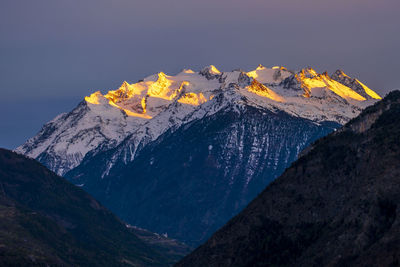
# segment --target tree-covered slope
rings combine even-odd
[[[136,236],[130,229],[94,199],[82,190],[71,184],[33,160],[4,149],[0,149],[0,266],[7,266],[149,266],[168,266],[176,259],[176,255],[171,257],[171,253],[158,251],[154,246]]]
[[[205,243],[180,262],[176,266],[399,266],[400,259],[400,173],[400,92],[396,91],[391,93],[382,101],[367,109],[358,117],[349,122],[345,127],[318,141],[312,146],[281,176],[271,184],[237,216],[230,221]]]

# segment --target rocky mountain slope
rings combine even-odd
[[[37,159],[50,169],[61,175],[78,166],[86,155],[93,155],[105,150],[117,147],[123,140],[129,139],[129,146],[120,151],[114,157],[122,155],[125,162],[133,161],[137,152],[149,142],[155,140],[164,132],[175,129],[184,124],[211,115],[228,106],[239,105],[249,105],[270,110],[281,110],[296,117],[306,118],[315,122],[332,121],[342,124],[358,114],[364,106],[371,104],[371,100],[381,98],[376,93],[357,80],[350,78],[339,70],[331,77],[325,73],[319,74],[311,68],[304,69],[296,73],[289,71],[282,67],[267,68],[260,65],[256,70],[248,72],[243,71],[221,72],[212,65],[196,73],[191,70],[184,70],[175,76],[170,76],[163,73],[152,75],[135,84],[123,83],[119,89],[103,95],[98,91],[88,97],[69,113],[61,114],[44,126],[38,134],[16,149],[17,152]],[[105,173],[115,162],[110,161]]]
[[[141,229],[130,229],[94,199],[82,190],[59,177],[35,161],[0,148],[0,266],[168,266],[184,255],[188,251],[186,247],[172,240],[152,234]]]
[[[393,91],[383,100],[363,111],[361,115],[351,121],[340,130],[318,141],[269,186],[237,216],[230,221],[204,244],[175,266],[398,266],[400,261],[400,222],[398,217],[400,204],[400,119],[400,91]]]
[[[240,110],[224,109],[204,119],[192,122],[172,132],[167,132],[141,150],[133,162],[125,163],[120,159],[106,175],[102,177],[104,165],[115,151],[106,151],[86,160],[78,167],[67,173],[65,177],[84,188],[127,222],[160,233],[165,233],[193,246],[205,241],[209,236],[244,207],[270,182],[284,171],[285,167],[295,160],[299,152],[312,141],[331,132],[337,124],[324,123],[317,125],[310,121],[293,117],[283,112],[277,113],[252,107],[244,106]]]
[[[18,152],[33,157],[86,190],[128,223],[160,233],[164,233],[195,246],[205,241],[212,233],[243,208],[269,183],[283,172],[304,148],[313,141],[329,133],[358,114],[362,108],[381,98],[369,88],[339,71],[330,77],[327,73],[319,74],[310,67],[294,73],[282,67],[267,68],[262,66],[251,72],[240,71],[221,72],[212,65],[196,73],[187,69],[173,77],[162,73],[150,76],[135,84],[124,83],[119,89],[103,95],[98,91],[87,98],[72,112],[61,115],[43,127],[39,134],[17,149]]]

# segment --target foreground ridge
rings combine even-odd
[[[270,185],[236,217],[231,220],[206,242],[175,266],[397,266],[400,260],[400,253],[398,249],[400,244],[399,214],[400,200],[400,145],[398,137],[400,136],[400,91],[395,91],[388,94],[383,100],[368,108],[341,129],[317,141],[298,160]]]
[[[36,161],[7,150],[0,149],[0,216],[1,220],[0,229],[0,266],[155,266],[168,266],[180,259],[189,250],[186,246],[174,241],[156,235],[141,229],[132,229],[128,227],[114,215],[88,194],[47,169]]]

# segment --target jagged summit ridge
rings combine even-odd
[[[268,68],[261,65],[254,70],[247,72],[241,71],[221,72],[215,66],[211,65],[198,72],[184,70],[176,75],[168,75],[162,72],[147,77],[133,85],[125,81],[117,90],[112,90],[104,94],[98,91],[85,98],[73,111],[59,116],[44,126],[38,134],[16,149],[16,151],[44,162],[51,169],[61,175],[79,165],[83,158],[89,153],[93,155],[100,151],[118,146],[125,138],[132,141],[128,151],[124,150],[126,161],[133,160],[138,149],[170,129],[175,129],[181,125],[211,115],[227,106],[235,106],[248,105],[273,111],[283,111],[293,116],[305,118],[315,122],[332,121],[343,124],[358,114],[364,107],[381,97],[359,81],[336,72],[331,76],[324,74],[319,74],[314,70],[309,68],[294,72],[280,66]]]
[[[255,84],[261,84],[271,93],[280,97],[268,99],[272,100],[276,99],[280,103],[286,97],[308,98],[313,97],[322,98],[330,94],[341,100],[354,101],[350,104],[357,104],[362,101],[381,98],[377,94],[356,79],[351,78],[338,69],[331,77],[326,73],[320,74],[310,67],[296,73],[289,71],[283,67],[278,67],[267,68],[261,65],[254,71],[244,72],[240,71],[220,72],[213,64],[204,68],[198,73],[188,70],[184,70],[175,76],[169,76],[162,72],[151,76],[138,83],[130,84],[125,81],[118,90],[110,91],[103,96],[97,92],[85,98],[86,102],[93,104],[105,103],[105,100],[98,100],[102,97],[108,99],[110,104],[126,112],[128,116],[133,116],[150,119],[161,111],[160,107],[168,105],[175,101],[196,106],[201,105],[213,97],[212,90],[229,90],[230,84],[237,84],[238,87],[257,94],[254,88]],[[286,81],[294,78],[302,90],[300,94],[281,89]],[[197,101],[191,102],[187,99],[194,99]]]
[[[378,100],[382,98],[375,92],[362,83],[357,79],[352,78],[347,75],[341,70],[337,70],[332,74],[331,78],[334,80],[347,86],[362,96],[366,99],[376,99]]]
[[[202,69],[199,73],[200,75],[204,76],[209,80],[214,79],[220,77],[221,73],[214,65],[210,65]]]

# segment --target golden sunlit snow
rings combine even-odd
[[[207,88],[208,82],[204,77],[202,81],[197,80],[199,74],[189,69],[185,69],[177,76],[169,76],[162,72],[149,77],[144,80],[134,84],[130,84],[125,81],[118,90],[112,90],[103,96],[100,92],[96,92],[85,98],[86,102],[94,105],[107,104],[122,110],[129,116],[150,119],[157,114],[148,111],[156,110],[160,106],[175,101],[185,105],[198,106],[212,99],[213,96],[209,92],[206,96],[202,90],[215,88]],[[306,98],[313,97],[320,97],[324,94],[329,91],[347,100],[356,101],[365,101],[366,98],[350,88],[330,78],[328,74],[319,74],[311,68],[306,68],[294,75],[303,90],[300,95]],[[273,101],[283,103],[286,101],[284,96],[267,86],[271,82],[278,84],[288,77],[292,76],[294,73],[287,70],[285,67],[277,66],[270,68],[259,65],[255,70],[245,73],[251,80],[251,84],[246,87],[245,90],[260,97],[266,98]],[[354,80],[361,85],[367,95],[374,99],[382,99],[379,95],[358,80]],[[212,75],[225,75],[214,66],[211,65],[205,69]],[[193,82],[203,84],[203,85],[193,84]],[[196,90],[192,89],[197,86]],[[344,76],[348,77],[344,72]]]

